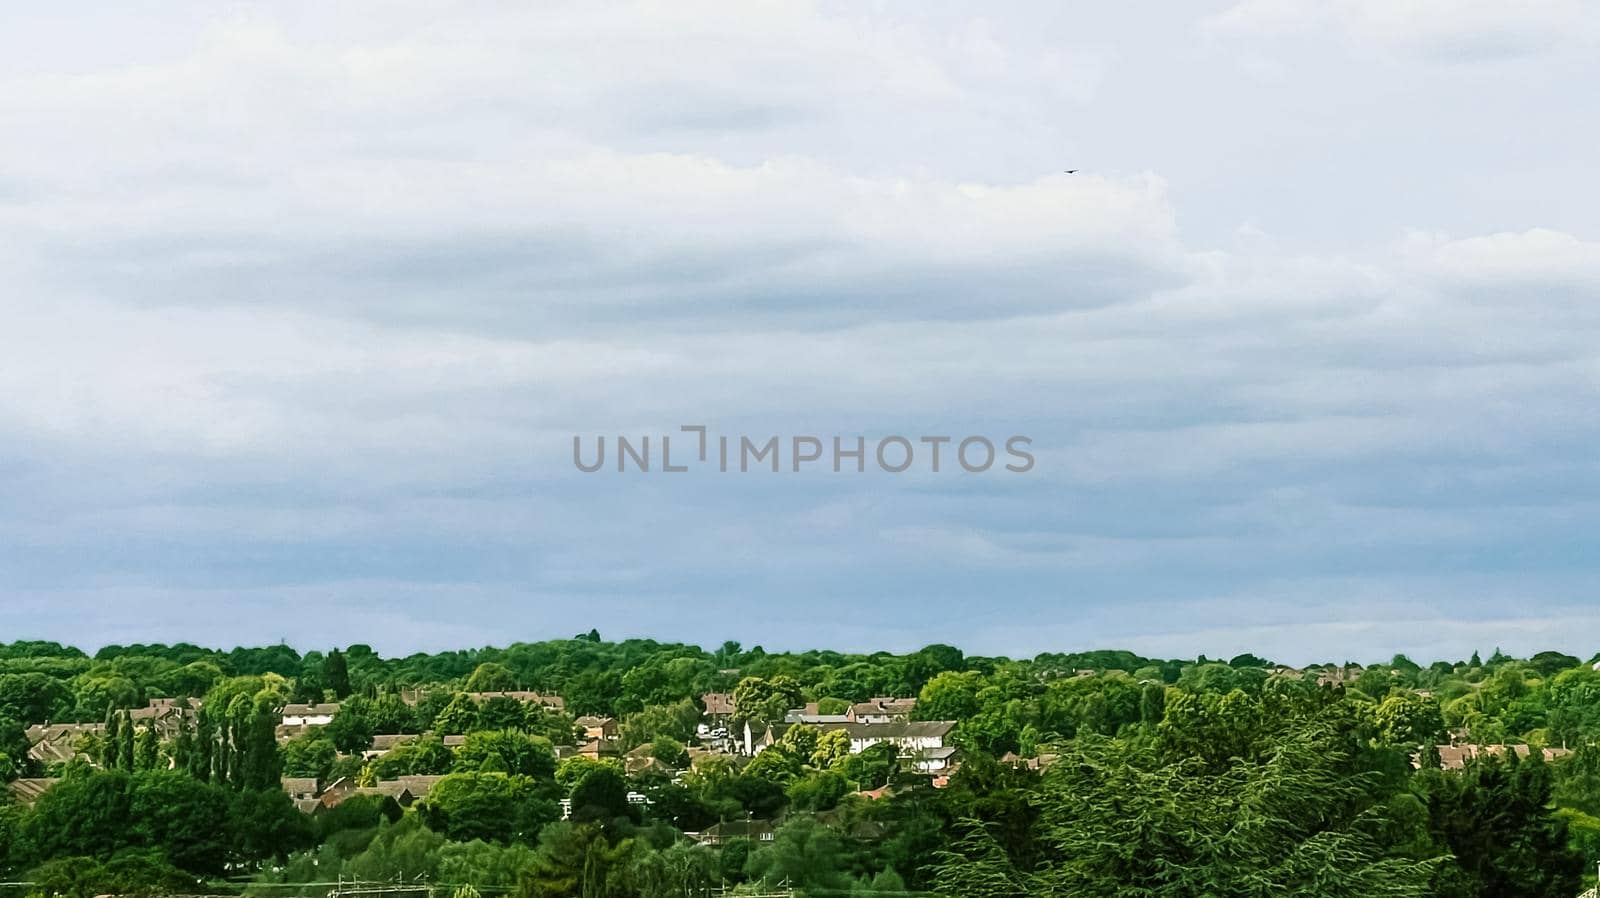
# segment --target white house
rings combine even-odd
[[[879,742],[888,742],[895,746],[899,755],[909,757],[924,751],[945,748],[945,739],[955,725],[954,721],[900,721],[883,723],[851,723],[821,726],[821,731],[844,730],[850,739],[850,752],[854,755]]]
[[[282,726],[322,726],[331,723],[340,707],[339,703],[313,703],[311,704],[287,704],[282,710]]]

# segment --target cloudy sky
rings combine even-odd
[[[390,653],[600,632],[787,648],[904,649],[943,640],[986,654],[1117,646],[1175,657],[1252,651],[1295,662],[1558,648],[1587,656],[1600,646],[1600,183],[1592,86],[1600,81],[1600,7],[1582,0],[1218,0],[1163,4],[183,3],[34,4],[0,32],[0,640],[276,642],[316,649],[360,640]],[[1031,473],[580,474],[571,463],[572,436],[675,433],[685,423],[733,434],[1030,436],[1038,463]]]

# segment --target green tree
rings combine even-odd
[[[1428,743],[1436,743],[1446,734],[1442,712],[1437,702],[1410,692],[1399,692],[1381,701],[1374,713],[1380,739],[1389,745],[1416,746]]]
[[[156,770],[160,761],[160,741],[156,728],[154,718],[149,718],[142,730],[138,733],[135,751],[136,769],[143,771]]]
[[[1235,757],[1219,768],[1193,757],[1169,761],[1137,744],[1098,739],[1078,740],[1045,772],[1041,797],[1043,842],[1051,846],[1051,855],[1028,876],[1029,892],[1080,895],[1243,895],[1270,894],[1325,898],[1427,895],[1435,863],[1389,858],[1367,831],[1362,809],[1368,784],[1345,772],[1349,760],[1331,731],[1307,731],[1270,744],[1259,761]]]
[[[291,798],[278,787],[268,789],[241,789],[230,797],[228,834],[231,862],[248,868],[268,859],[284,860],[292,853],[310,845],[314,839],[314,831],[310,820],[296,808]]]
[[[555,801],[541,797],[540,790],[531,778],[514,774],[473,772],[449,774],[435,784],[421,806],[422,817],[429,827],[453,840],[466,841],[477,839],[502,843],[512,841],[532,842],[542,827],[559,818],[559,808]]]
[[[1474,895],[1490,898],[1536,895],[1574,895],[1581,889],[1580,878],[1585,865],[1582,857],[1569,846],[1566,823],[1551,807],[1553,783],[1549,767],[1534,757],[1521,763],[1488,760],[1471,765],[1455,775],[1436,771],[1424,774],[1420,787],[1426,792],[1434,833],[1455,857],[1455,864]]]
[[[595,821],[609,821],[632,816],[632,811],[627,799],[628,787],[625,779],[616,769],[608,765],[594,765],[583,772],[570,791],[571,819],[576,823]]]
[[[782,721],[790,709],[797,707],[804,701],[800,682],[787,675],[780,674],[769,679],[757,677],[745,677],[734,690],[735,715],[740,719],[764,724]]]
[[[347,658],[337,649],[332,649],[324,659],[320,670],[322,684],[333,693],[335,698],[341,700],[350,695],[352,690]]]
[[[511,670],[504,665],[496,662],[485,662],[476,667],[466,684],[466,691],[471,692],[498,692],[515,690],[517,686],[516,679]]]
[[[936,852],[937,863],[933,881],[934,888],[939,895],[955,898],[1017,898],[1031,894],[1022,873],[980,820],[967,819],[960,822],[958,829],[959,836],[951,845]]]
[[[547,739],[514,730],[475,731],[467,735],[463,744],[456,752],[455,769],[459,771],[494,770],[548,780],[554,776],[556,765],[552,748]]]
[[[285,776],[298,777],[313,777],[324,782],[328,781],[334,765],[338,757],[338,751],[331,739],[316,731],[309,731],[295,737],[282,745],[281,750],[283,772]]]
[[[372,714],[372,701],[360,696],[355,696],[344,701],[330,723],[321,729],[341,752],[351,753],[364,751],[371,746],[376,730]]]
[[[433,726],[439,733],[452,735],[463,734],[477,728],[479,713],[477,704],[465,693],[457,693],[434,718]]]

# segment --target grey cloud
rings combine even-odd
[[[1149,22],[1112,7],[1063,22],[1051,10],[998,8],[980,22],[943,9],[914,16],[784,5],[706,19],[677,7],[504,10],[257,8],[228,23],[202,12],[149,42],[0,66],[0,125],[29,137],[0,149],[0,514],[0,622],[60,638],[258,640],[287,618],[317,614],[393,650],[565,633],[615,619],[638,635],[878,649],[952,639],[984,652],[1122,644],[1189,655],[1202,643],[1303,656],[1340,643],[1454,650],[1494,629],[1576,651],[1587,631],[1559,629],[1590,585],[1600,472],[1593,460],[1597,273],[1592,210],[1557,138],[1527,149],[1515,192],[1480,189],[1480,100],[1525,130],[1548,110],[1501,107],[1407,52],[1331,86],[1325,76],[1347,48],[1311,34],[1306,64],[1260,84],[1200,44],[1191,22]],[[571,434],[662,434],[695,421],[746,434],[1030,434],[1040,463],[1028,478],[582,475],[570,467]],[[1553,78],[1572,62],[1554,49],[1521,59],[1534,77]],[[1389,637],[1370,622],[1421,627],[1451,617],[1456,625]],[[1390,176],[1342,155],[1379,147]],[[1403,138],[1426,125],[1428,153]],[[1460,145],[1436,151],[1435,124]]]

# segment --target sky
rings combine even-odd
[[[1600,184],[1593,85],[1600,82],[1600,6],[1580,0],[1216,0],[1168,3],[189,3],[167,1],[20,7],[0,35],[0,640],[373,646],[386,653],[504,644],[584,632],[784,649],[907,650],[938,641],[987,655],[1118,647],[1171,658],[1251,652],[1287,662],[1460,658],[1477,649],[1600,651]],[[1029,437],[1032,471],[748,472],[577,471],[572,438],[678,434],[698,423],[720,435]]]

